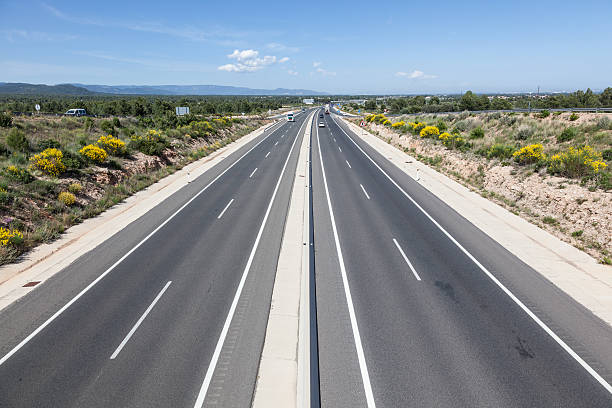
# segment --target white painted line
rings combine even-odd
[[[265,156],[266,159],[270,154],[270,152],[268,152]]]
[[[340,147],[339,145],[338,147],[339,151],[342,152],[341,148]]]
[[[360,186],[363,192],[367,198],[369,201],[370,199],[370,197],[365,189],[361,183]]]
[[[339,126],[343,132],[353,143],[402,193],[436,226],[471,260],[477,265],[479,269],[483,272],[535,322],[581,366],[598,382],[603,386],[605,390],[612,394],[612,386],[602,377],[568,345],[534,313],[504,285],[467,250],[449,233],[428,213],[379,166],[346,132],[343,128]]]
[[[401,254],[405,261],[408,265],[413,273],[415,277],[418,281],[421,281],[421,279],[410,261],[405,254],[403,250],[395,238],[393,238],[393,241]]]
[[[117,348],[113,353],[110,358],[111,360],[116,358],[126,344],[147,316],[164,293],[168,288],[173,281],[168,281],[166,284],[153,301],[138,320],[123,340]]]
[[[250,174],[249,178],[253,178],[252,177],[258,169],[259,168],[255,168],[251,174]]]
[[[232,203],[234,200],[235,199],[231,199],[222,211],[217,218],[220,219],[224,214],[229,207]]]
[[[200,408],[202,407],[224,343],[240,297],[263,232],[284,173],[295,145],[299,137],[296,137],[292,145],[277,182],[259,230],[240,280],[219,338],[209,364],[201,387],[193,408]],[[306,122],[305,120],[298,131],[298,136]]]
[[[370,382],[370,380],[361,340],[353,303],[348,281],[337,229],[328,188],[319,139],[318,126],[316,134],[322,172],[328,207],[329,210],[340,269],[349,315],[355,343],[358,360],[368,408],[374,408],[376,407]]]
[[[267,135],[222,172],[171,215],[154,230],[150,233],[93,281],[55,313],[0,359],[0,366],[4,363],[45,328],[101,280],[113,270],[130,255],[140,247],[184,209],[241,160],[275,132],[273,131]]]
[[[335,143],[336,141],[335,136],[333,139]]]
[[[349,168],[352,168],[350,164],[347,160],[345,160],[347,165],[348,165]]]
[[[279,142],[278,141],[273,145],[276,146],[277,146]]]

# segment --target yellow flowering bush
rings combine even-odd
[[[73,205],[76,201],[76,199],[75,195],[69,192],[59,192],[58,199],[59,201],[68,206],[69,206]]]
[[[74,194],[78,193],[82,190],[82,186],[80,183],[76,182],[71,184],[70,184],[68,188],[69,192],[73,193]]]
[[[514,160],[519,163],[524,164],[536,163],[546,159],[546,157],[543,152],[543,146],[540,144],[531,144],[524,147],[514,152],[513,155]]]
[[[154,129],[150,129],[149,131],[142,135],[135,135],[131,136],[130,146],[136,150],[148,155],[161,155],[164,149],[166,149],[169,145],[169,144],[165,137],[158,131]]]
[[[18,167],[13,165],[11,165],[4,169],[4,174],[10,179],[26,183],[30,182],[33,178],[27,169]]]
[[[394,128],[395,129],[403,127],[405,124],[405,122],[403,121],[398,121],[400,122],[396,122],[391,125],[393,129]]]
[[[96,163],[101,163],[105,161],[107,157],[107,152],[103,149],[96,145],[91,144],[82,148],[79,152],[81,155],[90,161]]]
[[[551,156],[548,162],[548,171],[554,174],[561,174],[570,177],[581,177],[590,174],[596,174],[606,168],[607,164],[603,161],[601,153],[596,151],[589,145],[579,148],[569,147],[567,150]]]
[[[407,124],[411,127],[414,134],[419,134],[422,129],[425,128],[426,125],[424,123],[420,122],[410,122]]]
[[[4,246],[15,245],[20,245],[23,241],[23,234],[19,230],[0,227],[0,245]]]
[[[392,122],[388,119],[386,119],[382,122],[381,122],[383,125],[388,126],[392,125]]]
[[[125,143],[119,139],[111,135],[106,136],[102,136],[97,140],[97,145],[112,155],[123,155],[125,152]]]
[[[30,159],[31,167],[39,170],[45,174],[56,177],[63,173],[66,169],[66,167],[62,161],[63,153],[59,149],[53,148],[48,148],[38,154],[36,154]]]
[[[457,148],[463,145],[465,141],[460,135],[455,133],[451,134],[447,132],[442,132],[438,137],[439,141],[440,139],[444,145],[450,148]]]
[[[433,126],[425,126],[425,127],[421,129],[419,134],[421,138],[427,137],[428,138],[437,138],[440,134],[439,130],[437,127]]]

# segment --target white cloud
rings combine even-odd
[[[318,67],[321,65],[321,62],[313,62],[313,67],[317,68]]]
[[[412,79],[429,79],[436,78],[436,76],[435,75],[425,74],[424,72],[417,70],[412,71],[411,73],[399,71],[395,75],[399,77],[406,77]]]
[[[241,51],[237,49],[227,56],[228,58],[236,60],[236,63],[227,64],[219,66],[218,70],[230,72],[254,72],[262,69],[266,66],[279,62],[286,62],[285,57],[278,61],[276,56],[267,56],[259,57],[259,52],[251,49]]]
[[[280,63],[284,63],[288,61],[289,61],[290,58],[288,57],[283,57],[281,58],[280,58],[278,62]]]
[[[44,41],[48,42],[59,41],[69,41],[74,40],[79,37],[75,35],[61,34],[57,34],[35,31],[22,30],[12,29],[9,30],[0,30],[0,34],[2,34],[9,42],[13,42],[21,40],[30,41]]]
[[[296,76],[298,75],[298,72],[292,70],[288,70],[287,73],[291,75]]]
[[[313,62],[313,67],[316,68],[315,71],[320,74],[326,76],[336,76],[336,72],[330,71],[327,70],[321,67],[322,63],[320,62]]]

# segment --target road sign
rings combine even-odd
[[[41,105],[37,104],[36,103],[35,108],[37,112],[40,111],[40,106]]]
[[[189,107],[176,107],[176,115],[179,116],[186,115],[190,113]]]
[[[361,127],[365,126],[365,122],[362,120],[360,124],[360,126],[363,126]]]

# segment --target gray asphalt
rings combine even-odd
[[[356,352],[323,183],[319,150],[320,146],[351,293],[375,402],[378,407],[612,407],[612,395],[551,338],[462,252],[362,153],[329,115],[323,117],[326,126],[313,134],[313,204],[321,405],[325,407],[366,407],[364,387]],[[459,242],[608,382],[612,381],[612,329],[423,188],[343,126],[356,143]],[[422,280],[417,280],[394,243],[395,237]],[[364,187],[371,199],[366,197],[360,185]]]
[[[282,123],[242,148],[97,248],[88,253],[0,314],[0,356],[3,356],[65,304],[259,141],[259,145],[239,161],[154,235],[137,249],[0,367],[0,407],[190,407],[195,403],[245,266],[284,164],[288,157],[287,169],[282,179],[211,382],[205,406],[250,406],[266,327],[275,272],[301,140],[298,130],[308,114],[302,114],[292,123]],[[111,361],[110,357],[169,280],[170,285],[116,358]],[[219,220],[219,215],[231,199],[235,200]],[[249,178],[256,166],[258,171]]]

